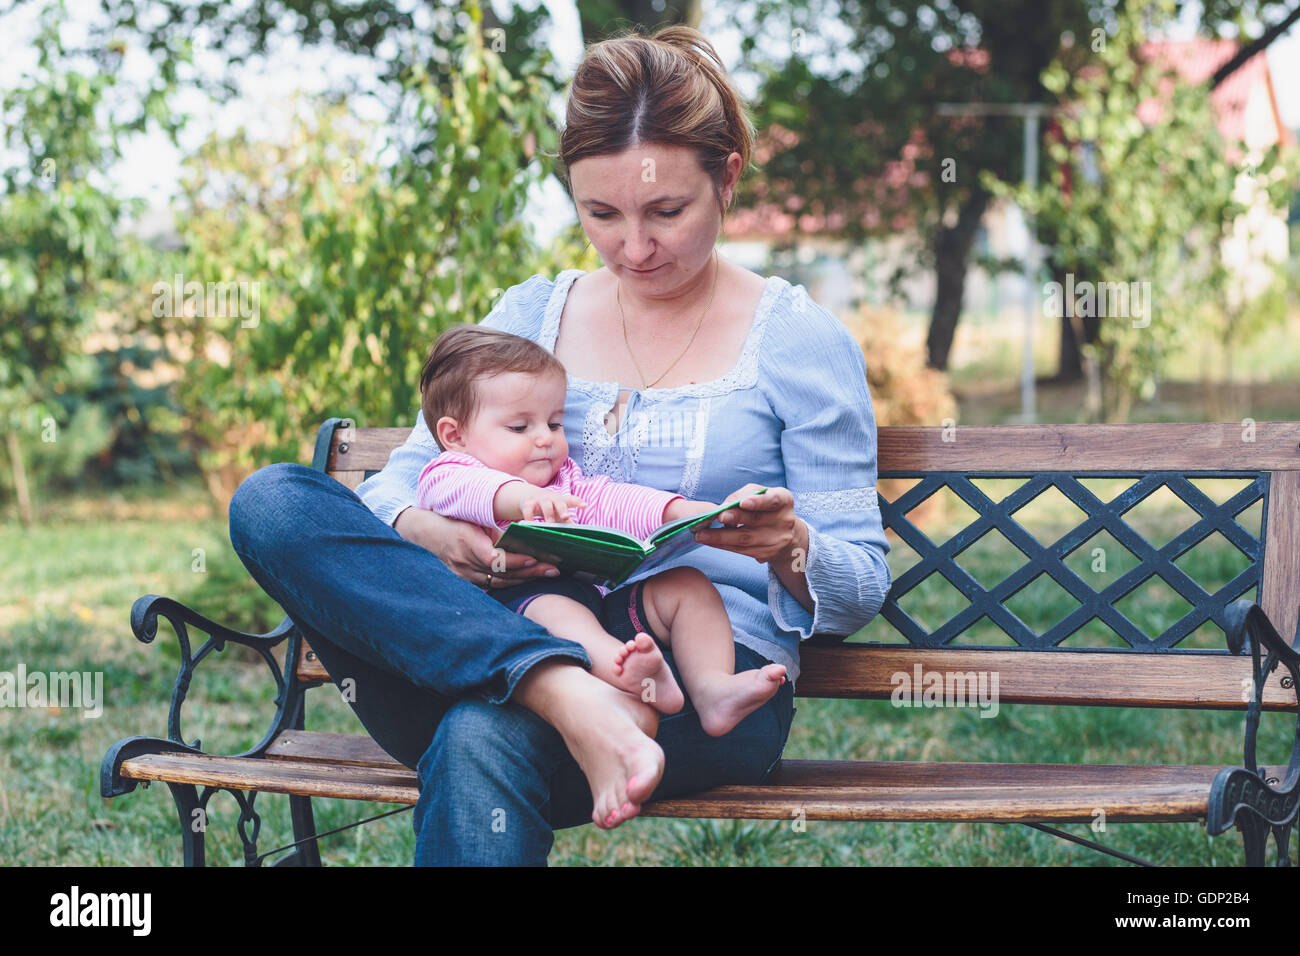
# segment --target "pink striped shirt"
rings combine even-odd
[[[662,525],[664,512],[669,502],[683,496],[639,485],[615,482],[606,475],[584,476],[574,460],[567,457],[545,490],[575,495],[586,502],[587,508],[570,508],[571,519],[576,523],[612,527],[642,540]],[[444,451],[425,466],[417,482],[417,506],[446,516],[505,530],[511,521],[495,521],[493,502],[498,489],[507,482],[525,480],[485,465],[475,457],[455,451]]]

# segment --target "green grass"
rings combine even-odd
[[[0,575],[6,593],[0,609],[0,669],[102,671],[107,699],[103,716],[89,720],[76,711],[0,709],[0,859],[23,865],[174,865],[181,859],[174,807],[164,784],[106,802],[98,796],[99,761],[112,742],[132,734],[165,735],[167,704],[178,658],[174,638],[166,624],[152,646],[139,645],[129,633],[128,610],[134,598],[149,592],[175,596],[204,613],[246,628],[264,629],[280,620],[276,609],[248,580],[199,488],[140,490],[125,498],[84,497],[58,502],[35,530],[0,523]],[[962,709],[898,710],[886,702],[800,700],[786,755],[792,758],[986,761],[1240,764],[1242,714],[1004,705],[994,720]],[[986,824],[859,824],[783,821],[680,821],[640,819],[607,833],[590,826],[559,832],[550,862],[561,865],[977,864],[1107,864],[1117,862],[1023,827]],[[257,742],[272,717],[272,685],[263,663],[241,648],[230,648],[198,671],[185,712],[184,734],[211,752],[234,753]],[[1239,865],[1242,857],[1240,838],[1232,833],[1211,840],[1198,824],[1110,825],[1100,840],[1163,864]],[[406,813],[325,840],[322,855],[332,865],[407,865],[414,854],[410,815]],[[207,846],[211,865],[242,863],[234,800],[222,793],[212,801]],[[308,728],[353,733],[362,729],[338,694],[326,686],[308,697]],[[1236,566],[1227,543],[1195,550],[1181,566],[1199,580],[1226,580]],[[1130,616],[1159,629],[1179,612],[1167,592],[1153,587],[1137,592]],[[970,551],[957,559],[980,580],[991,584],[1016,567],[1004,547]],[[1294,715],[1266,715],[1259,759],[1268,765],[1285,762]],[[285,798],[261,795],[263,851],[291,840]],[[315,804],[320,829],[336,827],[390,807],[320,799]],[[965,604],[952,588],[936,587],[907,609],[934,624]],[[1111,542],[1104,571],[1094,571],[1090,541],[1075,570],[1103,587],[1134,560]],[[1047,588],[1023,612],[1044,627],[1073,607],[1073,600]],[[1058,504],[1034,511],[1031,531],[1049,537],[1070,525],[1069,508]],[[1181,527],[1175,502],[1156,501],[1144,532],[1173,534]],[[964,521],[959,508],[931,512],[925,530],[937,535]],[[1222,634],[1213,626],[1189,639],[1194,646],[1222,647]],[[878,620],[857,639],[890,640],[889,629]],[[908,563],[907,548],[890,553],[896,573]],[[1097,839],[1085,824],[1065,828]],[[1106,643],[1098,632],[1078,646]],[[195,549],[202,549],[203,571],[195,570]]]

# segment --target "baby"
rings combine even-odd
[[[607,476],[585,477],[569,455],[562,423],[566,396],[566,371],[553,355],[529,339],[473,325],[449,329],[436,341],[421,375],[422,413],[442,452],[423,469],[418,482],[417,505],[444,515],[503,530],[513,521],[535,518],[606,525],[643,539],[667,521],[712,510],[716,505],[633,484],[615,483]],[[721,737],[775,694],[785,679],[785,667],[777,664],[734,674],[734,636],[723,601],[711,581],[696,568],[675,566],[622,590],[623,599],[607,600],[608,590],[566,576],[488,591],[508,607],[587,649],[595,675],[669,715],[682,709],[685,698],[659,646],[670,648],[705,733]],[[636,635],[622,642],[610,630]]]

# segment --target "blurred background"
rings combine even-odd
[[[622,29],[685,21],[710,37],[752,109],[759,149],[724,229],[723,252],[757,272],[785,276],[842,319],[862,344],[879,424],[1300,420],[1300,0],[860,0],[602,0],[514,4],[399,0],[0,0],[0,428],[0,651],[36,667],[104,670],[113,705],[98,722],[59,712],[0,711],[0,860],[173,863],[170,809],[160,795],[103,803],[92,778],[106,745],[128,733],[161,732],[175,647],[139,648],[125,627],[129,603],[147,591],[171,595],[234,627],[268,630],[281,614],[249,581],[226,541],[225,508],[240,479],[270,461],[308,461],[317,425],[332,415],[379,427],[413,423],[421,358],[441,328],[484,317],[503,289],[536,273],[597,267],[553,165],[566,85],[585,45]],[[928,714],[924,731],[884,704],[803,703],[790,755],[1004,759],[1006,743],[965,742],[970,714]],[[644,822],[641,835],[563,836],[560,860],[812,862],[761,824]],[[930,861],[955,832],[965,861],[1072,860],[1074,850],[994,827],[868,827],[811,844],[823,862]],[[216,709],[204,740],[255,741],[271,713],[255,664],[245,660],[194,698]],[[1206,741],[1203,760],[1237,762],[1235,733],[1205,735],[1192,714],[1186,727],[1093,716],[1140,752],[1145,741]],[[338,849],[335,862],[409,861],[409,823],[388,821]],[[1150,853],[1223,855],[1192,828],[1171,846],[1152,829]],[[1021,721],[1059,743],[1072,719],[1020,708]],[[64,818],[35,860],[29,834]],[[322,729],[357,730],[337,701]],[[927,516],[939,529],[960,519],[941,510]],[[1150,614],[1174,613],[1154,594]]]

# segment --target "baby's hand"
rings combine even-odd
[[[520,502],[521,519],[530,520],[537,514],[548,522],[570,522],[569,508],[583,508],[587,506],[583,500],[573,495],[541,489],[530,490]]]

